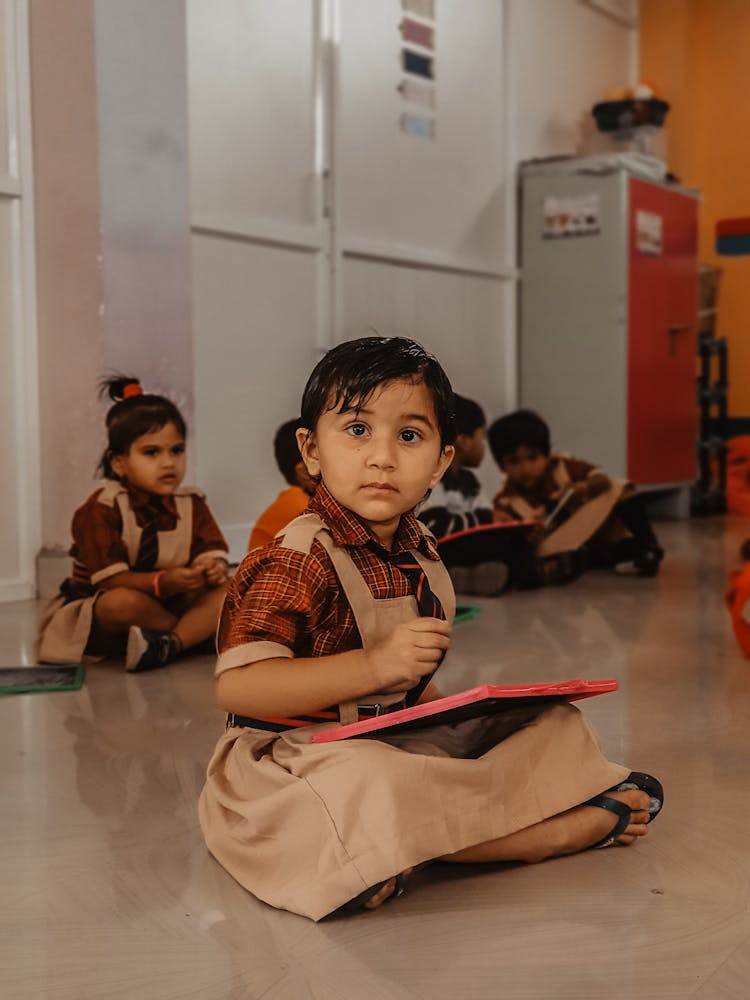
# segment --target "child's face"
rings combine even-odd
[[[299,446],[309,473],[313,476],[320,474],[325,485],[337,501],[355,514],[384,546],[389,547],[402,515],[414,508],[440,479],[453,458],[453,446],[442,448],[432,395],[422,383],[414,384],[404,379],[387,383],[377,389],[361,409],[342,412],[328,410],[321,415],[314,431],[308,434],[305,429],[298,431]]]
[[[135,440],[125,455],[114,456],[111,460],[111,465],[115,473],[133,487],[160,496],[166,496],[172,494],[182,482],[185,472],[185,441],[173,423],[169,422],[157,431],[145,434]]]
[[[549,457],[537,449],[522,445],[504,457],[501,467],[507,476],[510,484],[518,488],[529,490],[533,489],[543,478],[547,468]]]
[[[479,427],[471,434],[459,434],[456,438],[456,460],[461,466],[469,468],[476,468],[480,466],[485,454],[486,444],[486,427]]]

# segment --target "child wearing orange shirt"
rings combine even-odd
[[[276,499],[258,518],[251,533],[248,544],[248,551],[272,541],[278,532],[305,510],[317,484],[308,474],[300,454],[296,436],[299,420],[295,419],[286,422],[279,427],[274,438],[274,452],[277,464],[289,487],[281,492]]]

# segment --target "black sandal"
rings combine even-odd
[[[641,772],[631,772],[627,779],[608,791],[642,790],[649,795],[650,801],[647,809],[649,816],[647,823],[651,823],[663,807],[664,795],[662,784],[655,777]],[[599,807],[616,814],[619,818],[612,830],[603,838],[592,846],[592,848],[602,848],[611,846],[615,843],[618,836],[623,833],[630,823],[631,817],[631,809],[624,803],[605,794],[601,794],[594,797],[582,804]]]
[[[365,904],[377,894],[386,884],[391,879],[386,879],[365,890],[338,908],[337,912],[344,913],[356,913],[365,909]],[[395,887],[393,893],[382,902],[386,903],[404,894],[405,889],[406,877],[402,874],[395,875]]]

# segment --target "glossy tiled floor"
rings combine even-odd
[[[270,909],[247,894],[206,854],[196,821],[196,802],[205,765],[223,720],[212,704],[211,662],[200,658],[150,675],[129,677],[112,665],[92,668],[80,693],[11,696],[0,699],[1,828],[0,991],[2,998],[232,1000],[339,1000],[457,998],[643,1000],[748,998],[750,990],[750,667],[736,650],[722,604],[725,575],[747,525],[718,519],[660,526],[670,556],[656,582],[593,573],[567,588],[485,601],[476,621],[459,626],[440,681],[446,693],[480,683],[616,676],[622,690],[586,705],[610,756],[661,776],[666,788],[666,808],[644,842],[635,848],[592,852],[531,867],[457,869],[438,865],[416,876],[406,896],[374,913],[318,923]],[[34,626],[34,605],[0,605],[0,664],[13,664],[29,652]]]

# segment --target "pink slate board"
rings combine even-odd
[[[485,685],[440,699],[347,725],[336,727],[315,733],[312,737],[312,743],[324,743],[351,738],[382,735],[386,732],[411,729],[461,721],[466,718],[501,711],[504,706],[529,701],[536,698],[569,701],[578,700],[618,690],[618,682],[614,679],[589,680],[573,679],[564,682],[501,686]]]

